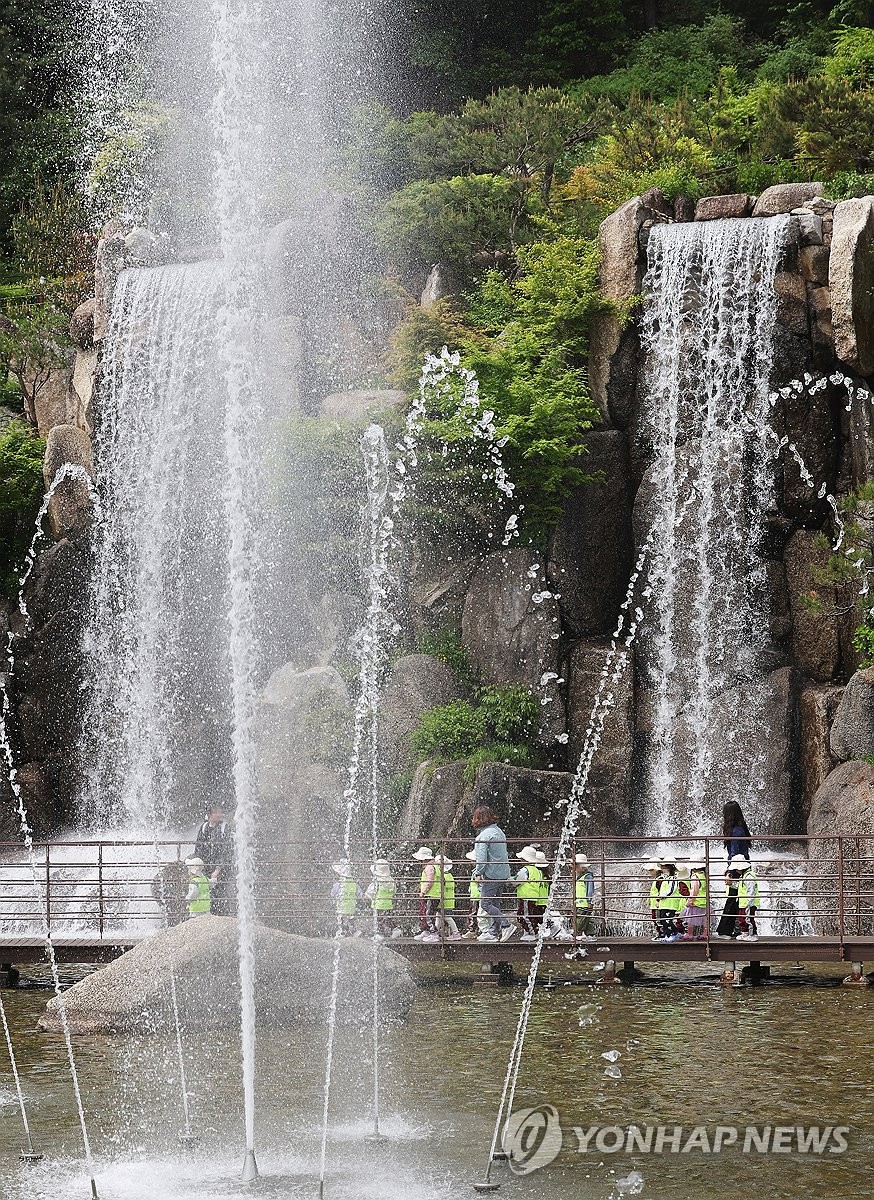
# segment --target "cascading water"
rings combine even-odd
[[[666,835],[710,826],[713,814],[730,798],[750,806],[758,828],[770,827],[768,783],[762,776],[768,711],[766,565],[760,553],[763,520],[772,492],[771,454],[763,431],[767,426],[777,304],[772,282],[784,251],[790,219],[782,217],[767,220],[703,222],[653,228],[649,241],[642,338],[646,354],[643,438],[651,445],[652,460],[637,513],[639,531],[653,533],[653,614],[638,655],[649,726],[645,790],[649,833]],[[691,489],[696,503],[684,503]]]

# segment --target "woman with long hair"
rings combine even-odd
[[[752,843],[751,835],[740,805],[735,801],[729,801],[723,807],[723,841],[729,863],[736,858],[748,859]],[[740,876],[737,871],[729,870],[725,878],[727,889],[726,901],[716,930],[717,936],[733,938],[738,936],[738,922],[739,908],[738,889]]]

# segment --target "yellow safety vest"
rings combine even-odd
[[[588,894],[587,882],[593,878],[591,872],[586,871],[576,879],[575,889],[576,909],[587,909],[590,905]]]
[[[657,877],[652,883],[649,894],[649,903],[651,909],[657,909],[659,906],[660,886],[662,881],[662,877]]]
[[[526,864],[527,870],[527,879],[518,886],[517,894],[520,899],[529,900],[540,901],[542,892],[543,874],[537,867],[531,864]]]
[[[192,882],[196,883],[198,887],[198,895],[194,900],[190,901],[188,906],[189,912],[192,915],[210,912],[211,906],[211,893],[208,879],[203,874],[193,877]]]
[[[692,878],[698,878],[700,882],[699,890],[696,897],[691,903],[691,907],[703,908],[707,908],[707,877],[704,870],[696,870],[692,872]]]
[[[469,893],[471,900],[479,900],[481,897],[481,888],[479,882],[472,878],[469,885]]]
[[[442,890],[443,910],[453,910],[455,906],[455,882],[454,877],[450,871],[443,872],[441,868],[435,865],[434,869],[435,873],[434,880],[429,889],[424,894],[427,898],[440,900]],[[420,879],[423,886],[427,881],[424,868]],[[443,882],[441,887],[441,877]]]
[[[745,908],[758,906],[759,898],[759,890],[757,877],[749,870],[740,880],[738,888],[738,901],[739,907]]]
[[[372,908],[378,911],[389,911],[393,909],[394,898],[396,890],[396,884],[394,880],[383,879],[377,883],[372,899]]]
[[[671,911],[679,911],[684,905],[685,899],[680,892],[678,879],[673,876],[668,876],[659,882],[659,908]]]
[[[341,916],[351,916],[355,914],[357,905],[357,886],[354,879],[346,877],[341,880],[340,889],[336,903],[336,913]]]

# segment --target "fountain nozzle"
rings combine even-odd
[[[193,1149],[199,1142],[199,1137],[191,1132],[186,1132],[179,1135],[179,1142],[183,1149]]]
[[[251,1183],[255,1181],[259,1178],[259,1174],[253,1149],[247,1149],[241,1176],[242,1183]]]
[[[40,1161],[44,1157],[42,1153],[36,1152],[31,1148],[25,1151],[21,1151],[19,1157],[19,1161],[23,1163],[34,1163]]]

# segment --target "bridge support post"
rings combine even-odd
[[[644,978],[643,972],[637,968],[634,961],[625,960],[623,963],[621,970],[617,972],[617,979],[624,984],[631,984]]]
[[[754,986],[761,985],[762,979],[770,975],[770,966],[763,967],[759,961],[751,961],[748,965],[743,968],[740,975],[740,981]]]
[[[604,964],[604,969],[599,981],[602,984],[614,984],[621,983],[621,979],[617,977],[615,960],[607,959]]]
[[[723,972],[720,979],[721,986],[730,987],[740,985],[741,981],[741,973],[735,961],[725,961],[723,968]]]
[[[870,981],[864,973],[864,966],[863,962],[853,962],[850,975],[844,978],[842,985],[846,987],[866,987],[870,985]]]
[[[0,987],[16,988],[19,984],[20,974],[17,968],[13,965],[9,963],[0,963]]]
[[[511,985],[514,980],[512,965],[506,961],[482,963],[480,973],[474,980],[474,984],[480,986],[488,986]]]

